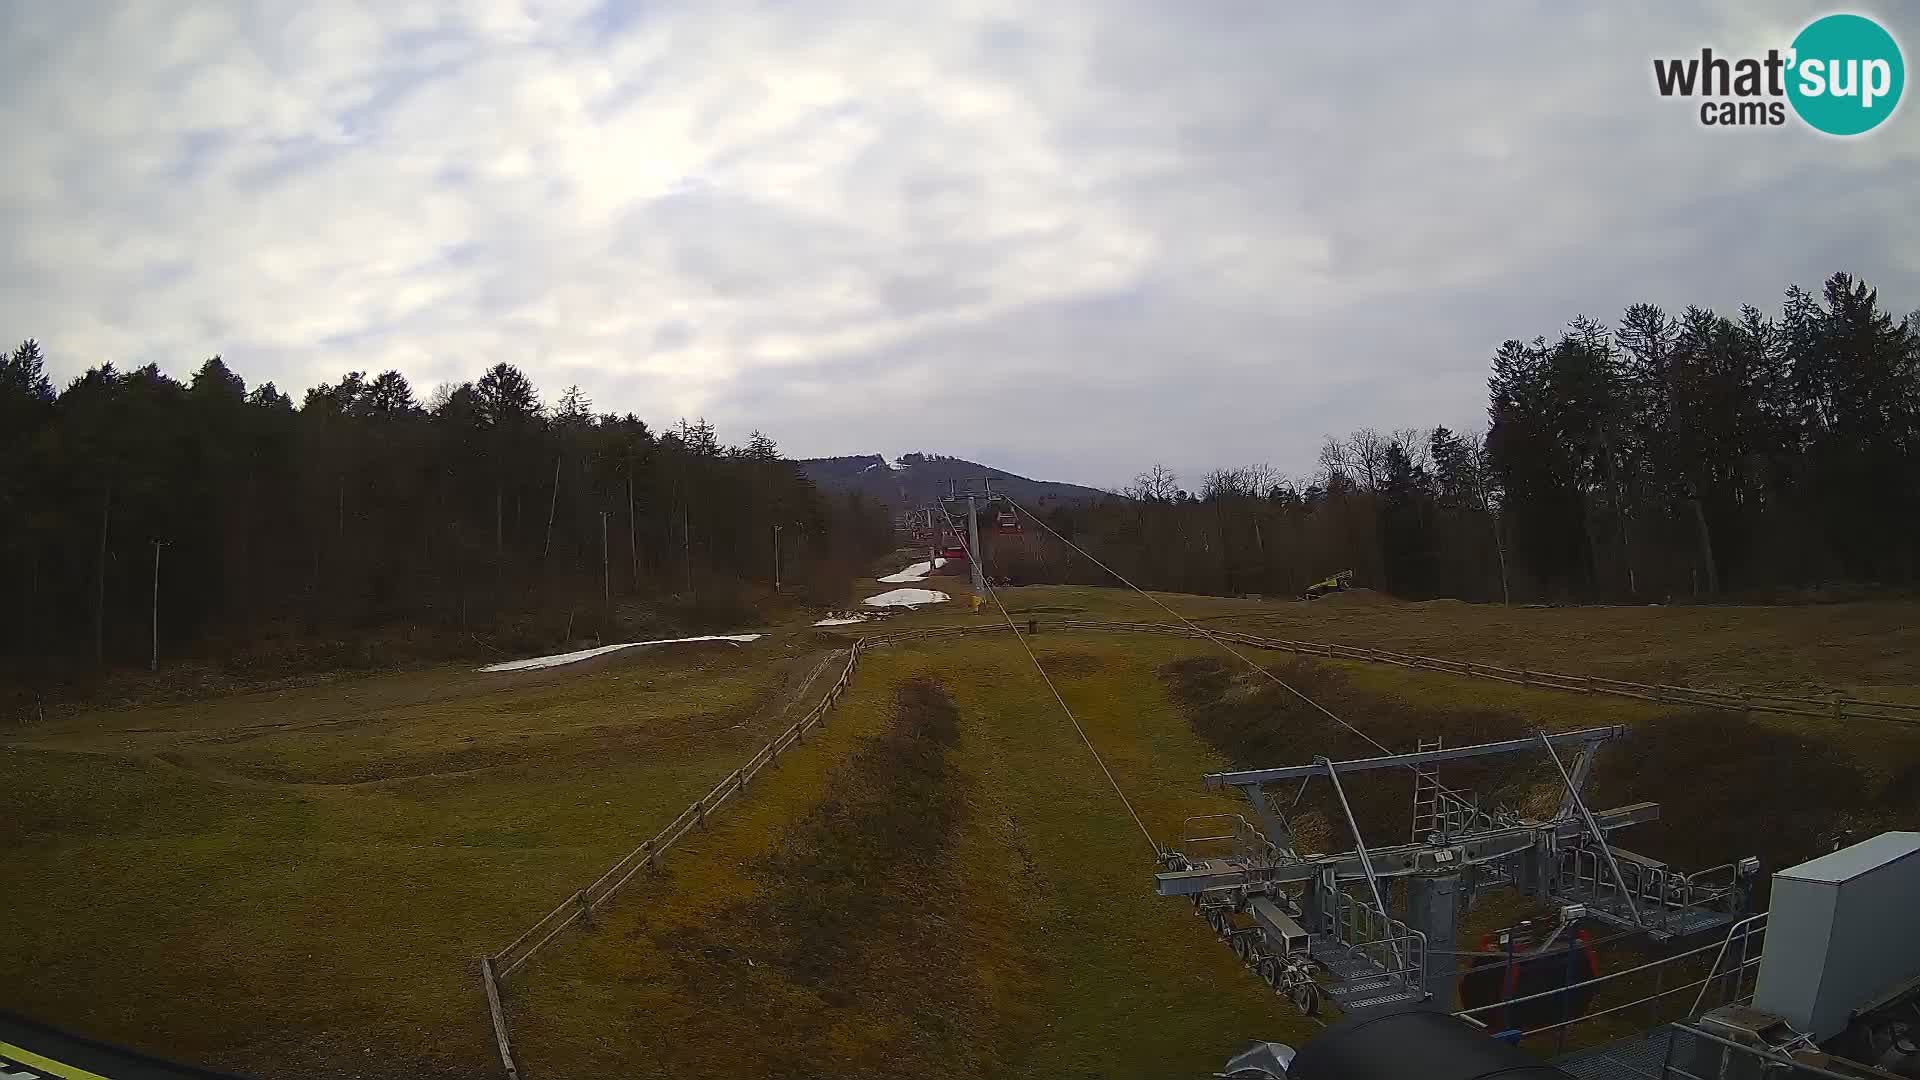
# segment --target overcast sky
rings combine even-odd
[[[210,353],[293,394],[349,370],[402,369],[422,396],[504,359],[525,368],[550,401],[575,382],[602,408],[662,424],[703,414],[732,442],[760,427],[793,456],[930,449],[1048,478],[1114,487],[1157,460],[1192,478],[1211,465],[1261,461],[1305,472],[1324,433],[1354,426],[1483,425],[1487,360],[1502,338],[1549,334],[1583,310],[1613,322],[1628,302],[1776,305],[1782,288],[1847,268],[1875,283],[1896,313],[1920,304],[1920,125],[1911,102],[1868,138],[1834,141],[1799,125],[1714,131],[1652,89],[1652,57],[1781,47],[1825,4],[1418,4],[1335,7],[1274,2],[1014,0],[1004,3],[664,0],[624,3],[131,4],[7,2],[0,21],[0,338],[40,338],[58,384],[102,360],[187,375]],[[1915,53],[1920,8],[1884,2],[1875,14]]]

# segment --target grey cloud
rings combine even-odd
[[[1920,300],[1920,232],[1908,192],[1920,141],[1911,106],[1870,140],[1839,144],[1797,128],[1712,133],[1651,89],[1652,56],[1761,46],[1825,9],[1782,2],[1578,9],[1552,4],[1400,5],[1353,14],[1266,3],[988,3],[908,9],[881,4],[493,3],[346,8],[218,7],[171,21],[145,5],[28,5],[0,44],[1,129],[12,158],[0,194],[0,333],[40,337],[61,377],[98,362],[154,359],[177,374],[219,351],[251,379],[296,390],[346,370],[401,366],[423,389],[509,359],[551,392],[577,381],[600,407],[662,421],[703,412],[733,438],[757,426],[796,454],[939,449],[1054,478],[1113,485],[1157,459],[1193,476],[1213,465],[1256,459],[1303,471],[1326,430],[1481,422],[1487,357],[1503,337],[1549,334],[1579,311],[1612,320],[1628,302],[1774,305],[1782,286],[1850,268],[1877,282],[1897,309]],[[1920,43],[1920,15],[1885,12],[1902,40]]]

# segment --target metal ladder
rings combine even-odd
[[[1423,843],[1431,833],[1444,832],[1440,804],[1440,789],[1436,765],[1429,763],[1414,766],[1414,774],[1411,843]],[[1422,752],[1442,749],[1444,739],[1436,737],[1430,740],[1422,738],[1418,743],[1418,750]]]

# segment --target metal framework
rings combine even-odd
[[[1507,886],[1559,907],[1562,920],[1553,937],[1588,919],[1659,941],[1688,939],[1730,927],[1747,915],[1759,866],[1752,858],[1688,875],[1612,844],[1615,830],[1659,818],[1659,805],[1650,801],[1594,811],[1582,796],[1599,748],[1627,735],[1625,726],[1607,726],[1459,747],[1423,739],[1416,751],[1343,761],[1317,756],[1311,764],[1209,774],[1208,787],[1238,789],[1248,798],[1258,825],[1237,814],[1188,819],[1180,841],[1163,854],[1155,886],[1159,895],[1188,897],[1210,925],[1261,978],[1311,1015],[1326,997],[1348,1011],[1452,995],[1460,918],[1481,891]],[[1499,758],[1537,752],[1552,761],[1564,789],[1557,812],[1547,819],[1530,818],[1443,785],[1438,768],[1448,762]],[[1408,843],[1369,847],[1348,802],[1348,784],[1360,774],[1403,767],[1413,772],[1413,834]],[[1300,854],[1287,813],[1268,786],[1298,781],[1293,807],[1318,776],[1327,780],[1354,838],[1353,850],[1330,854]],[[1398,907],[1393,902],[1393,882],[1402,882]]]
[[[1011,501],[1005,494],[992,490],[990,478],[982,478],[977,488],[970,484],[963,490],[958,483],[950,483],[950,489],[941,502],[941,511],[952,517],[964,511],[966,522],[966,549],[969,553],[970,584],[976,596],[984,594],[985,588],[983,559],[977,556],[980,551],[978,517],[982,507],[1012,507]]]

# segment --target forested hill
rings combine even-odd
[[[1293,594],[1327,573],[1353,568],[1361,584],[1412,598],[1444,596],[1476,600],[1653,602],[1837,595],[1920,586],[1920,312],[1887,305],[1867,283],[1836,273],[1818,293],[1790,287],[1775,314],[1751,304],[1730,315],[1691,305],[1675,314],[1649,303],[1631,305],[1614,325],[1578,316],[1556,337],[1514,338],[1492,348],[1486,429],[1363,429],[1327,439],[1314,472],[1291,477],[1263,464],[1220,467],[1186,482],[1161,467],[1139,475],[1124,501],[1055,509],[1049,519],[1142,585],[1188,592]],[[1017,580],[1105,580],[1057,545],[1026,544],[1003,549],[1000,569]]]
[[[150,663],[156,646],[162,664],[194,652],[235,662],[276,652],[301,664],[329,662],[314,650],[336,648],[335,662],[371,664],[481,644],[512,650],[691,624],[740,626],[771,593],[777,525],[787,593],[842,604],[851,575],[891,545],[890,524],[877,504],[824,496],[759,432],[730,447],[703,421],[657,432],[636,416],[599,413],[575,387],[548,404],[522,371],[504,362],[421,403],[401,372],[358,373],[307,390],[298,404],[271,383],[251,387],[216,356],[183,383],[150,366],[128,371],[102,364],[55,393],[35,341],[0,355],[0,676]]]
[[[806,476],[823,491],[850,492],[885,503],[892,510],[924,506],[945,494],[952,483],[977,486],[983,478],[991,480],[992,487],[1027,505],[1035,506],[1100,499],[1108,494],[1099,490],[1067,483],[1037,480],[967,460],[934,454],[909,453],[892,462],[878,454],[808,459],[799,462]]]

